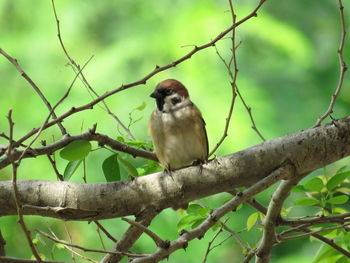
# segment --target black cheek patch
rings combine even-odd
[[[164,98],[157,98],[156,101],[157,107],[159,111],[162,111],[164,106]]]
[[[181,99],[179,98],[172,98],[171,101],[173,105],[175,105],[179,103],[180,101],[181,103]]]

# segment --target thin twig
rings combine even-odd
[[[26,81],[32,86],[35,91],[39,96],[42,100],[50,112],[52,112],[52,115],[53,119],[57,119],[57,117],[52,108],[50,104],[44,95],[38,87],[33,81],[24,71],[18,63],[18,61],[17,60],[13,58],[2,49],[0,47],[0,54],[1,54],[6,58],[15,66],[17,70]],[[66,135],[67,133],[61,122],[57,122],[57,124],[59,127],[61,131],[62,135]]]
[[[137,222],[126,218],[122,218],[122,220],[127,222],[132,225],[140,229],[141,230],[150,237],[152,238],[152,239],[156,244],[159,247],[165,248],[168,247],[170,242],[166,240],[161,239],[159,236],[152,231],[148,229],[148,228]]]
[[[102,226],[98,221],[94,221],[94,222],[98,227],[101,231],[102,230],[107,237],[114,242],[117,242],[117,239],[116,239]]]
[[[316,124],[312,127],[316,127],[320,125],[322,121],[332,113],[333,113],[333,108],[335,104],[337,97],[339,94],[342,87],[345,73],[348,69],[345,62],[343,58],[343,50],[345,41],[346,33],[346,29],[344,15],[344,7],[342,3],[342,0],[338,0],[339,2],[340,15],[341,23],[341,36],[339,48],[337,52],[340,66],[340,73],[337,87],[334,93],[331,98],[331,101],[327,110],[322,116],[317,118]]]
[[[148,255],[146,254],[136,254],[125,252],[115,252],[100,250],[95,249],[91,249],[80,246],[73,244],[68,243],[57,239],[38,229],[35,229],[35,231],[47,238],[57,243],[59,243],[67,246],[76,248],[81,250],[85,252],[91,252],[107,254],[115,254],[119,255],[120,254],[130,257],[143,257]]]
[[[77,64],[74,59],[71,58],[66,49],[63,42],[60,29],[60,22],[58,18],[54,2],[54,0],[52,0],[52,5],[56,22],[57,28],[57,35],[61,46],[67,58],[70,62],[73,67],[74,73],[76,70],[80,71],[80,65]],[[128,129],[116,115],[112,113],[107,105],[103,99],[102,102],[104,105],[106,110],[117,122],[129,135],[132,139],[132,140],[136,140],[132,133],[131,133],[130,129]],[[82,81],[87,88],[98,98],[99,96],[97,93],[91,86],[86,79],[84,75],[85,74],[80,74],[82,79]]]
[[[204,263],[207,261],[207,258],[209,254],[216,246],[211,247],[216,238],[218,237],[221,232],[222,234],[223,228],[223,224],[222,224],[218,231],[215,234],[211,240],[209,241],[207,249],[204,257],[203,262]],[[226,218],[224,221],[225,224],[229,218]],[[229,239],[231,236],[230,234]],[[221,241],[220,244],[222,244]],[[227,240],[226,238],[225,241]]]
[[[0,256],[4,256],[6,255],[5,248],[6,242],[2,235],[2,233],[0,230]]]
[[[140,85],[145,85],[147,81],[155,75],[170,68],[176,67],[179,64],[191,58],[193,55],[202,50],[213,46],[227,34],[237,27],[253,17],[257,17],[257,12],[266,0],[260,0],[259,2],[252,12],[242,19],[229,27],[209,42],[200,46],[197,46],[192,50],[182,57],[168,64],[161,67],[157,65],[154,70],[153,70],[141,79],[128,84],[123,84],[119,87],[111,91],[107,92],[94,100],[84,105],[77,107],[72,108],[65,113],[58,117],[57,119],[47,123],[44,127],[44,129],[50,127],[56,123],[62,121],[66,118],[78,112],[83,111],[87,109],[91,109],[95,105],[110,96],[121,91]],[[18,140],[18,144],[23,142],[38,132],[39,128],[36,128],[31,131]]]
[[[232,93],[232,97],[228,115],[227,114],[226,121],[224,131],[224,132],[221,138],[214,148],[209,154],[210,157],[219,147],[223,142],[228,135],[228,130],[231,119],[235,101],[236,97],[236,82],[238,70],[236,56],[236,47],[235,43],[236,35],[236,31],[234,27],[232,30],[232,38],[231,36],[232,44],[232,55],[229,63],[228,65],[224,58],[220,55],[216,46],[217,45],[214,45],[216,52],[225,65],[229,73],[229,75],[231,79],[230,86],[231,84]],[[229,0],[230,5],[230,9],[232,17],[232,25],[235,25],[236,21],[236,17],[231,0]],[[234,67],[234,71],[233,73],[230,66],[232,61],[233,61]]]
[[[280,241],[286,241],[298,238],[309,236],[313,234],[316,234],[322,232],[329,231],[341,228],[343,228],[350,225],[350,223],[345,223],[347,224],[340,224],[342,225],[326,228],[324,228],[317,230],[302,234],[286,237],[279,236]]]
[[[19,163],[14,161],[11,155],[12,150],[13,138],[13,128],[14,124],[12,120],[12,109],[10,109],[7,118],[8,118],[10,130],[9,135],[9,145],[6,153],[12,165],[13,173],[12,182],[15,200],[17,211],[18,217],[18,221],[20,224],[25,234],[28,243],[34,256],[37,261],[38,262],[42,262],[42,261],[37,251],[33,242],[32,241],[31,234],[27,227],[26,226],[23,217],[22,205],[17,184],[17,169],[19,165]]]

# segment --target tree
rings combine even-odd
[[[31,249],[35,262],[45,261],[39,247],[44,244],[43,237],[52,240],[55,248],[65,248],[75,254],[79,253],[72,248],[104,254],[100,262],[117,262],[128,257],[133,262],[157,262],[190,245],[193,240],[208,236],[210,228],[217,232],[211,237],[204,258],[204,262],[215,247],[213,243],[224,231],[241,246],[245,263],[255,258],[255,262],[269,262],[272,247],[289,240],[310,236],[322,242],[323,249],[315,260],[326,259],[344,263],[350,256],[347,230],[349,213],[344,205],[348,200],[349,190],[346,185],[350,171],[343,167],[330,175],[308,176],[311,172],[350,155],[350,117],[335,119],[331,116],[338,96],[343,85],[346,68],[343,56],[346,31],[343,4],[339,0],[340,26],[341,32],[338,53],[340,74],[328,108],[310,129],[267,141],[256,124],[252,111],[238,85],[238,59],[241,43],[237,38],[236,31],[254,19],[257,24],[261,16],[255,18],[266,3],[261,0],[243,18],[237,19],[235,5],[229,0],[230,26],[202,45],[190,45],[190,51],[169,63],[158,66],[142,77],[108,91],[94,89],[85,73],[92,56],[80,67],[66,46],[61,31],[61,25],[53,0],[52,7],[60,46],[74,73],[73,79],[66,90],[54,104],[12,55],[3,48],[0,52],[34,90],[46,108],[47,115],[42,110],[37,113],[44,121],[23,135],[16,134],[15,110],[9,109],[7,116],[7,132],[0,133],[5,143],[1,145],[0,169],[11,169],[12,180],[0,181],[0,216],[16,215],[25,234],[27,244]],[[133,98],[138,87],[146,84],[159,74],[181,65],[209,49],[215,52],[217,60],[228,74],[232,96],[222,135],[212,148],[213,155],[227,138],[233,112],[239,99],[243,108],[247,111],[253,130],[263,143],[229,155],[215,156],[202,167],[193,166],[174,171],[170,175],[160,171],[150,141],[137,139],[131,129],[143,119],[137,114],[145,109],[146,103],[129,108],[125,118],[121,118],[122,109],[112,110],[109,99],[128,93],[129,98]],[[24,215],[36,215],[66,220],[93,221],[102,240],[101,232],[114,242],[113,246],[102,249],[89,249],[63,240],[49,227],[50,235],[41,229],[32,230]],[[160,234],[148,227],[164,209],[182,207],[192,201],[177,225],[179,235],[171,240],[161,239]],[[232,213],[239,214],[243,202],[256,209],[244,221],[249,231],[261,219],[260,241],[250,247],[227,223]],[[90,111],[99,107],[111,116],[120,130],[118,136],[108,134],[97,120],[87,131],[73,135],[70,120],[74,118],[78,124],[93,116]],[[18,180],[24,171],[22,167],[34,164],[41,155],[51,165],[50,180]],[[95,150],[104,151],[102,167],[106,183],[94,183],[89,180],[89,162],[96,166],[98,161],[86,160]],[[130,225],[117,241],[102,225],[98,220],[120,217]],[[157,247],[143,254],[134,252],[133,246],[142,234],[149,236]],[[294,205],[307,206],[312,211],[293,218],[289,216],[290,208],[286,208],[285,201],[290,195],[296,199]],[[224,192],[231,194],[230,199],[210,207],[196,200]],[[80,95],[81,101],[67,102],[74,92],[73,88],[79,80],[92,96]],[[254,197],[279,182],[267,206],[257,201]],[[3,262],[28,262],[17,258],[5,257],[5,240],[1,237],[0,250]],[[83,183],[70,182],[79,167],[83,167]],[[228,40],[224,46],[219,46],[228,35]],[[327,118],[331,120],[328,124],[320,125]],[[81,258],[92,261],[87,256],[79,254]],[[135,215],[135,221],[125,217]],[[53,181],[52,173],[57,178],[58,182]],[[306,181],[297,185],[306,176]],[[66,160],[64,168],[61,160]],[[227,238],[218,243],[223,244]],[[139,157],[136,161],[131,157]]]

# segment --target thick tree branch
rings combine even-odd
[[[125,181],[110,183],[84,184],[65,182],[41,181],[18,181],[18,188],[20,196],[23,201],[23,213],[43,215],[70,220],[93,220],[139,214],[143,210],[151,206],[160,210],[221,192],[229,191],[236,187],[252,185],[265,177],[278,167],[287,162],[293,164],[296,169],[296,174],[305,174],[350,155],[350,116],[329,124],[272,140],[233,154],[216,158],[201,168],[197,167],[190,167],[173,171],[172,176],[162,173],[157,173]],[[0,184],[0,216],[16,214],[11,182],[3,180]]]

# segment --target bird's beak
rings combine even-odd
[[[161,97],[161,94],[157,91],[159,90],[156,90],[149,96],[156,99]]]

